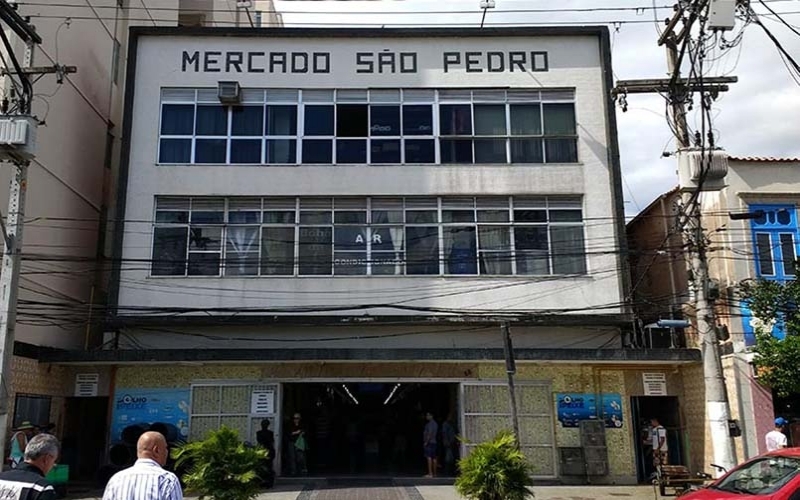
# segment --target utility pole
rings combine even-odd
[[[710,285],[707,257],[707,246],[702,224],[699,196],[711,168],[712,152],[705,146],[700,149],[700,178],[691,179],[695,184],[681,182],[683,207],[685,219],[684,237],[688,246],[689,262],[695,291],[694,300],[697,333],[701,343],[705,388],[706,411],[715,462],[729,470],[736,464],[735,446],[729,428],[730,410],[716,332],[715,312],[708,296]],[[657,93],[668,95],[672,115],[671,119],[678,146],[678,162],[687,163],[689,155],[698,153],[692,151],[686,118],[686,105],[695,91],[701,91],[701,106],[705,106],[705,91],[712,94],[728,91],[727,83],[736,83],[736,77],[703,78],[698,82],[680,78],[680,66],[693,24],[702,16],[707,16],[708,0],[694,0],[677,4],[674,15],[668,22],[657,43],[667,48],[667,64],[671,79],[618,81],[613,93],[615,97],[622,99],[623,112],[626,108],[625,95],[629,93]],[[684,24],[677,34],[676,29],[682,20]],[[733,14],[732,10],[730,14],[732,28]]]
[[[56,65],[51,67],[34,68],[33,61],[35,46],[43,41],[33,27],[25,20],[4,0],[0,0],[0,18],[6,26],[0,25],[0,37],[14,67],[1,70],[0,75],[12,78],[16,76],[22,84],[22,94],[16,101],[16,114],[10,114],[4,102],[0,122],[0,161],[10,162],[14,166],[15,172],[10,184],[7,222],[1,226],[5,249],[0,270],[0,358],[0,445],[0,450],[5,450],[11,391],[11,369],[15,336],[16,315],[27,184],[28,165],[35,156],[37,119],[31,115],[32,85],[29,78],[33,75],[56,74],[60,84],[65,73],[74,73],[76,68]],[[18,63],[12,47],[4,30],[7,26],[27,44],[22,67]]]
[[[519,421],[516,401],[516,397],[514,381],[514,375],[516,371],[515,361],[512,342],[510,334],[510,330],[508,322],[503,322],[501,326],[501,331],[503,335],[504,343],[504,350],[508,380],[511,417],[514,435],[517,448],[519,448],[521,442],[519,428]]]

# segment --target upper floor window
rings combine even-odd
[[[581,200],[577,198],[536,197],[276,198],[193,198],[157,197],[154,229],[152,274],[171,276],[259,276],[428,275],[561,275],[586,273],[586,258]]]
[[[502,164],[573,163],[578,161],[574,91],[434,89],[320,90],[243,90],[243,100],[240,106],[223,106],[218,102],[215,89],[163,89],[158,160],[162,164],[362,164],[380,165],[401,164]]]
[[[795,205],[749,205],[749,212],[759,214],[751,222],[756,260],[756,272],[759,277],[780,280],[793,279],[795,275],[795,262],[797,258],[797,214]]]

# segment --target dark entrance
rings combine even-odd
[[[109,401],[109,397],[101,397],[77,398],[73,397],[66,399],[61,459],[62,463],[68,464],[70,468],[70,478],[82,480],[94,479],[105,457],[105,438],[107,434],[107,416]]]
[[[282,474],[286,476],[292,474],[288,453],[293,413],[300,413],[309,446],[307,457],[308,474],[313,476],[344,475],[425,475],[425,462],[423,457],[422,440],[426,412],[432,412],[441,430],[443,421],[450,415],[450,422],[457,427],[458,403],[458,384],[437,383],[376,383],[348,382],[344,383],[302,383],[285,385],[282,412],[283,451],[282,456]],[[444,452],[440,443],[440,463],[444,464]]]
[[[672,396],[640,396],[631,398],[632,404],[632,414],[635,433],[634,437],[636,449],[638,481],[643,482],[649,482],[649,478],[654,473],[652,448],[646,445],[645,441],[650,439],[649,432],[651,418],[658,418],[659,422],[667,431],[667,442],[669,453],[669,463],[675,465],[684,465],[684,455],[681,438],[683,429],[680,414],[678,397]]]

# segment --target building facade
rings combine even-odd
[[[658,413],[671,425],[675,460],[688,460],[685,439],[704,430],[682,416],[697,404],[698,352],[688,349],[631,349],[625,338],[631,326],[615,118],[609,95],[612,73],[606,28],[454,30],[258,30],[141,28],[131,31],[123,149],[111,294],[113,313],[107,325],[106,349],[48,351],[43,360],[71,369],[82,364],[109,376],[112,394],[111,443],[124,441],[130,425],[165,423],[176,435],[194,440],[225,424],[251,442],[262,419],[269,419],[276,434],[280,474],[293,472],[288,439],[293,414],[299,413],[308,436],[310,474],[369,473],[416,474],[420,470],[422,418],[428,410],[441,422],[448,420],[466,440],[458,453],[510,426],[501,324],[510,324],[516,356],[522,446],[540,478],[586,479],[570,457],[581,447],[580,420],[604,421],[603,444],[585,459],[597,481],[633,482],[646,474],[640,422]]]

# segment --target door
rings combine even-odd
[[[652,448],[648,445],[650,437],[649,431],[651,418],[657,418],[659,422],[667,431],[668,459],[670,464],[677,465],[685,465],[686,459],[682,443],[683,427],[680,417],[679,400],[674,396],[633,396],[631,400],[632,413],[637,466],[637,474],[639,482],[648,482],[655,470],[653,464]]]
[[[107,430],[109,397],[90,397],[86,398],[70,397],[65,400],[64,425],[62,436],[62,451],[60,461],[70,466],[70,479],[94,479],[100,467],[104,464]]]

